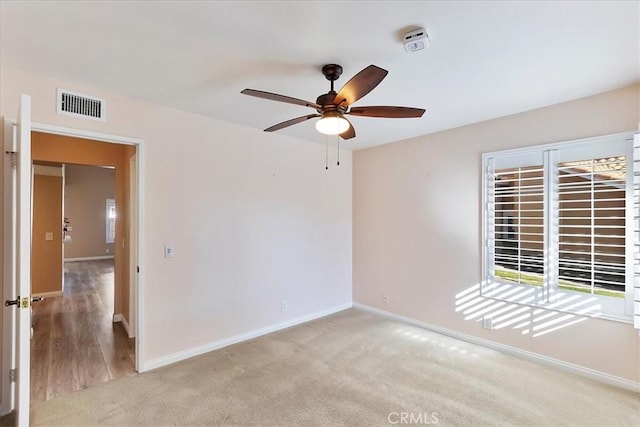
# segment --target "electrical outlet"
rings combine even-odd
[[[173,258],[175,251],[173,245],[165,245],[164,250],[164,257],[167,258]]]
[[[286,300],[282,300],[281,303],[281,312],[287,312],[288,310],[288,301]]]
[[[482,323],[483,321],[483,328],[491,330],[493,329],[493,322],[491,317],[483,317]]]
[[[389,304],[389,294],[387,293],[383,293],[382,295],[382,299],[383,303],[388,304]]]

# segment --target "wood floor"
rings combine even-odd
[[[135,374],[135,359],[134,340],[128,338],[122,323],[112,323],[113,308],[114,276],[113,260],[100,260],[65,263],[64,273],[65,287],[63,296],[45,299],[41,302],[33,304],[33,323],[34,333],[31,343],[31,402],[35,403],[47,400],[117,378]]]

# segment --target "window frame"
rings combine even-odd
[[[583,315],[603,318],[633,324],[634,308],[634,234],[636,226],[634,218],[634,140],[635,132],[624,132],[617,134],[482,153],[482,279],[480,285],[480,295],[486,298]],[[590,158],[606,157],[611,149],[611,143],[619,144],[626,157],[625,198],[625,287],[624,298],[619,298],[560,289],[549,275],[558,275],[558,256],[560,251],[552,246],[558,244],[559,229],[554,232],[553,215],[557,216],[559,211],[558,200],[550,200],[555,191],[550,189],[558,175],[558,152],[564,154],[573,150],[579,153],[585,150]],[[544,252],[543,260],[544,270],[542,287],[520,284],[501,279],[493,274],[495,263],[495,242],[489,241],[495,232],[493,231],[495,216],[492,196],[495,186],[495,179],[493,173],[496,160],[517,163],[519,158],[523,159],[522,167],[535,165],[535,155],[542,159],[543,172]]]

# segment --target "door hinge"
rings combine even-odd
[[[137,266],[136,265],[137,273],[140,273],[140,268],[141,267]]]
[[[17,153],[14,151],[5,151],[7,152],[5,153],[10,155],[10,162],[12,169],[16,169],[17,165]]]
[[[10,369],[9,372],[9,381],[12,382],[16,382],[17,377],[17,373],[16,369]]]

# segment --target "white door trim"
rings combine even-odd
[[[32,122],[32,131],[37,131],[45,133],[76,137],[104,142],[129,145],[142,145],[144,141],[138,138],[121,136],[86,130],[58,126],[35,122]]]

